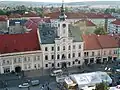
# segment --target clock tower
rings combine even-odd
[[[61,38],[66,37],[68,37],[68,25],[69,25],[66,20],[67,15],[66,17],[65,13],[64,4],[62,1],[61,11],[60,9],[60,14],[58,22],[58,28],[57,32],[59,37]]]

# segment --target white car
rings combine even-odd
[[[20,85],[19,84],[19,88],[28,88],[30,86],[29,83],[24,83]]]

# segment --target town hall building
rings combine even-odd
[[[81,38],[79,33],[77,33],[81,31],[77,30],[79,31],[74,31],[74,29],[71,29],[69,23],[68,21],[67,23],[66,16],[67,18],[66,14],[65,16],[64,7],[62,3],[61,12],[61,13],[58,20],[54,23],[44,23],[40,25],[39,26],[39,30],[40,42],[43,55],[44,69],[55,68],[63,68],[77,66],[82,65],[83,61],[82,56],[83,58],[82,52],[83,54],[83,43],[82,38]]]

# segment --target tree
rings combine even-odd
[[[110,9],[107,8],[104,12],[105,14],[109,14],[110,13]]]
[[[95,29],[94,33],[98,35],[105,35],[106,33],[104,29],[102,28],[104,27],[99,27]]]
[[[0,9],[0,15],[6,15],[6,12],[5,11]]]
[[[96,85],[96,89],[94,90],[109,90],[109,89],[108,85],[104,82],[101,83]]]

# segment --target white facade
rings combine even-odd
[[[53,44],[41,44],[42,49],[43,53],[44,69],[47,69],[55,67],[56,68],[70,67],[75,66],[82,65],[83,61],[83,53],[82,55],[83,51],[83,42],[74,42],[73,39],[75,37],[69,37],[68,34],[69,34],[68,25],[69,23],[66,21],[58,21],[58,27],[57,32],[58,38],[55,39]]]
[[[109,27],[108,28],[109,32],[112,33],[120,33],[120,25],[118,25],[110,23]]]
[[[40,51],[28,51],[30,52],[25,52],[15,53],[1,54],[0,57],[0,73],[8,73],[12,71],[18,72],[20,69],[20,71],[23,70],[25,71],[28,70],[41,69],[43,66],[42,56],[42,52]]]

